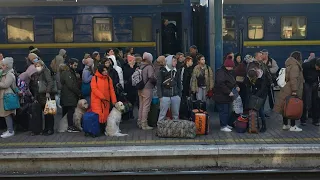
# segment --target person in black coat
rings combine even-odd
[[[127,94],[127,98],[130,103],[134,106],[135,103],[138,95],[137,94],[137,89],[133,86],[132,85],[132,78],[131,78],[137,67],[135,61],[135,57],[130,55],[128,55],[127,58],[128,63],[124,64],[123,68],[124,84],[124,90]],[[129,112],[129,119],[134,119],[133,114],[133,110]]]
[[[219,115],[221,131],[227,132],[231,132],[232,127],[228,125],[230,117],[231,107],[231,103],[233,102],[234,98],[234,93],[235,91],[239,92],[240,90],[232,73],[233,69],[235,65],[233,60],[231,56],[228,56],[224,62],[224,64],[221,68],[217,70],[216,74],[214,90],[214,94],[213,98],[216,103],[216,106],[219,112]]]
[[[188,56],[185,60],[185,64],[183,66],[180,70],[182,81],[181,79],[182,85],[182,95],[180,109],[180,115],[181,119],[189,119],[190,117],[190,110],[187,105],[188,97],[190,97],[190,83],[193,71],[193,61],[192,57]]]
[[[308,111],[311,110],[312,122],[313,125],[318,126],[320,125],[319,120],[319,115],[320,115],[318,110],[320,107],[320,103],[319,99],[318,94],[320,71],[320,58],[315,58],[311,60],[302,64],[303,70],[303,74],[305,81],[303,91],[303,100],[304,104],[303,109],[303,114],[301,118],[301,125],[306,125],[306,120],[308,119],[307,114]]]
[[[245,80],[247,99],[248,99],[247,103],[244,105],[244,109],[247,109],[247,107],[250,102],[250,96],[254,95],[263,99],[263,104],[259,111],[259,115],[261,118],[262,122],[262,126],[260,130],[260,132],[265,132],[266,130],[266,124],[265,117],[264,106],[268,93],[268,83],[266,77],[261,69],[251,68],[253,69],[249,69],[247,74],[248,74]]]

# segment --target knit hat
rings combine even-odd
[[[227,56],[226,61],[225,59],[224,66],[227,67],[234,67],[235,66],[234,61],[233,61],[231,56]]]
[[[143,55],[143,59],[149,62],[150,63],[152,63],[153,59],[153,58],[152,54],[151,54],[147,52],[146,51]]]
[[[88,66],[92,66],[94,64],[94,60],[91,58],[87,58],[86,61],[86,65]]]
[[[127,58],[128,63],[129,63],[135,60],[135,57],[130,55],[128,55]]]
[[[7,57],[3,59],[2,63],[8,67],[8,71],[9,70],[13,68],[13,63],[14,61],[12,57]]]

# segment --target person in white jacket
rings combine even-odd
[[[117,58],[113,55],[111,55],[107,57],[110,58],[112,60],[113,64],[113,68],[117,71],[119,78],[119,82],[121,85],[123,89],[124,87],[123,71],[122,68],[118,66],[116,59]]]

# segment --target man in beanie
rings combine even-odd
[[[233,59],[232,61],[232,56],[227,56],[226,60],[224,61],[224,65],[219,69],[217,70],[216,74],[213,98],[216,104],[216,106],[219,112],[220,125],[221,131],[226,132],[231,132],[232,127],[230,126],[229,121],[231,109],[231,103],[232,103],[234,99],[234,95],[233,91],[235,90],[239,92],[240,90],[233,75],[232,74],[233,69],[235,65]]]
[[[13,73],[13,58],[9,57],[7,57],[3,59],[1,67],[2,71],[2,76],[3,76],[0,81],[0,96],[1,94],[0,101],[1,104],[0,109],[0,117],[5,119],[7,127],[7,131],[3,133],[2,132],[1,138],[7,138],[13,136],[14,136],[13,122],[12,115],[16,115],[16,110],[5,111],[4,106],[4,94],[7,93],[13,93],[13,90],[16,86],[15,76]]]
[[[182,86],[180,74],[177,70],[176,67],[177,63],[177,59],[172,55],[171,55],[167,57],[166,58],[166,66],[160,70],[159,74],[158,75],[157,90],[157,94],[160,100],[160,112],[158,120],[165,120],[166,115],[169,108],[171,109],[173,119],[178,119],[179,117],[179,113],[182,91]]]

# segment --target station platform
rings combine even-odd
[[[253,134],[246,133],[242,134],[234,132],[228,133],[220,131],[218,114],[211,112],[210,121],[210,131],[209,135],[198,136],[194,139],[162,138],[156,137],[156,130],[145,131],[138,129],[134,120],[121,122],[120,128],[123,133],[129,134],[129,136],[121,137],[112,137],[102,136],[95,138],[89,137],[85,137],[83,132],[75,133],[56,133],[51,136],[30,136],[30,132],[18,133],[13,137],[6,139],[0,139],[0,148],[20,148],[29,147],[27,148],[37,147],[41,148],[46,147],[81,147],[122,146],[153,145],[222,145],[245,144],[320,144],[320,128],[312,125],[311,123],[306,126],[302,127],[303,131],[301,132],[291,132],[282,130],[282,118],[275,115],[267,119],[267,130],[265,133]],[[56,121],[59,121],[60,117],[56,117]]]

